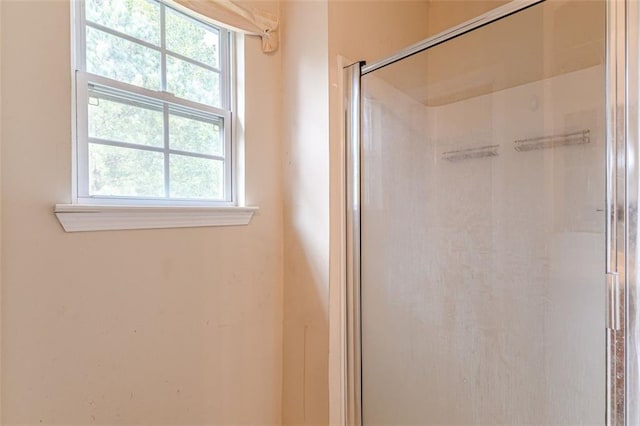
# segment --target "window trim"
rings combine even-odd
[[[147,206],[188,206],[231,207],[239,205],[237,147],[235,109],[237,104],[236,71],[236,62],[237,46],[233,31],[198,17],[183,8],[175,6],[168,0],[154,0],[160,5],[161,21],[164,21],[165,9],[169,8],[181,15],[207,26],[215,28],[221,36],[218,68],[214,71],[219,73],[220,80],[222,108],[199,103],[178,97],[164,90],[152,90],[86,72],[86,26],[99,29],[103,26],[86,20],[84,0],[74,0],[72,7],[72,72],[73,97],[72,102],[72,130],[73,144],[72,167],[72,204],[82,205]],[[209,113],[222,119],[224,124],[224,196],[222,200],[181,199],[164,197],[89,196],[88,151],[89,144],[88,129],[88,108],[83,108],[83,104],[87,102],[90,84],[130,93],[166,104],[165,111],[172,105]],[[167,49],[164,43],[164,26],[161,26],[161,46],[150,47],[161,53],[163,87],[166,87],[166,74],[165,63],[167,54],[182,60],[184,56]],[[109,28],[108,32],[113,35],[146,47],[150,43]],[[169,172],[166,168],[167,154],[170,150],[165,144],[165,175]],[[189,63],[197,62],[197,66],[206,65],[187,58]]]
[[[228,72],[221,75],[230,80],[224,83],[230,90],[226,103],[230,110],[228,119],[230,143],[228,164],[231,170],[231,202],[208,202],[167,200],[163,203],[159,203],[155,200],[136,200],[134,205],[123,204],[130,200],[120,199],[110,205],[99,199],[85,200],[78,197],[78,112],[77,103],[78,79],[84,77],[76,71],[79,58],[85,58],[81,46],[85,46],[83,25],[84,19],[84,2],[80,0],[73,0],[71,8],[71,21],[73,27],[71,33],[71,96],[72,120],[71,127],[72,145],[71,204],[55,204],[53,212],[66,232],[148,229],[248,225],[259,208],[245,206],[244,191],[244,133],[241,126],[244,115],[244,100],[237,97],[244,96],[244,78],[242,74],[244,45],[243,36],[213,22],[214,26],[228,31],[228,43],[222,43],[223,49],[229,49],[225,57],[229,59]],[[165,92],[166,102],[181,101],[183,106],[189,107],[190,101],[174,98]],[[170,0],[158,0],[168,6],[172,7]],[[176,5],[173,9],[185,13],[183,8]],[[104,77],[90,76],[98,81]],[[198,20],[211,25],[206,19]],[[134,91],[140,88],[133,86]]]
[[[138,205],[134,206],[110,205],[57,204],[53,210],[65,232],[75,232],[121,230],[174,228],[248,225],[259,207],[219,206],[150,206]]]

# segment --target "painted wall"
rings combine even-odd
[[[379,71],[390,84],[430,106],[441,105],[505,89],[597,65],[603,62],[605,26],[605,2],[569,0],[549,0],[543,7],[539,5],[495,22],[485,28],[463,35],[429,50],[429,55],[416,55]],[[457,5],[465,2],[451,2],[451,15],[446,14],[433,4],[430,5],[429,16],[432,21],[454,23],[461,19],[443,19],[456,16]],[[514,34],[524,34],[518,37]]]
[[[1,1],[2,178],[2,423],[8,425],[62,424],[67,425],[107,424],[124,425],[280,424],[282,365],[282,194],[279,104],[280,54],[262,55],[258,39],[246,39],[246,201],[261,208],[249,226],[232,228],[201,228],[65,234],[52,213],[54,203],[70,202],[71,142],[69,4],[62,1]],[[261,3],[262,8],[277,10],[276,3]]]
[[[461,1],[439,0],[428,0],[428,27],[429,35],[435,34],[473,18],[499,6],[506,4],[510,0],[465,0]]]
[[[284,144],[283,166],[285,185],[284,208],[284,235],[285,257],[284,282],[284,368],[283,391],[283,424],[327,424],[329,412],[327,383],[328,359],[328,284],[329,262],[329,220],[328,77],[327,3],[323,1],[291,1],[282,3],[283,38],[282,43],[283,67],[283,113],[282,132]]]

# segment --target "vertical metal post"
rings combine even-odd
[[[362,63],[356,63],[344,69],[345,95],[345,111],[346,183],[346,274],[346,335],[346,387],[345,391],[346,421],[347,425],[358,426],[362,425],[361,384],[361,339],[360,316],[360,278],[361,274],[360,261],[360,202],[361,166],[360,162],[361,144],[361,93],[360,88]]]
[[[626,95],[627,91],[626,78],[626,0],[607,0],[606,69],[606,121],[607,125],[606,162],[606,290],[607,315],[606,320],[606,425],[611,426],[625,426],[626,407],[625,378],[626,378],[625,347],[626,324],[625,317],[628,283],[628,234],[627,223],[628,217],[627,180]]]
[[[640,6],[637,0],[626,0],[626,7],[625,35],[626,41],[625,63],[626,79],[625,117],[626,131],[626,167],[627,189],[627,210],[626,219],[627,223],[626,266],[627,275],[626,292],[626,324],[625,349],[626,425],[640,425],[640,404],[638,400],[640,396],[640,311],[639,307],[640,301],[638,269],[638,206],[640,191],[640,158],[638,138],[640,134],[639,112],[640,92]]]

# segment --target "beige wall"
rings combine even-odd
[[[282,208],[281,149],[279,139],[279,92],[280,55],[262,55],[258,39],[247,38],[246,119],[247,204],[261,206],[250,226],[229,228],[201,228],[65,234],[52,213],[53,204],[70,201],[71,143],[69,5],[62,1],[1,1],[2,103],[2,320],[2,422],[7,425],[61,424],[66,425],[108,424],[113,425],[279,424],[281,409],[282,348]],[[262,8],[277,8],[273,3],[262,3]]]
[[[428,30],[430,35],[440,32],[473,18],[501,5],[508,3],[509,0],[465,0],[461,1],[441,0],[428,0]]]
[[[327,2],[323,1],[289,1],[282,4],[283,37],[282,44],[283,66],[283,117],[282,130],[284,145],[283,167],[285,183],[284,214],[285,271],[284,276],[284,354],[283,423],[295,425],[310,424],[327,424],[329,407],[327,382],[328,352],[329,197],[328,100]]]
[[[551,0],[541,5],[533,7],[461,37],[430,49],[428,53],[418,54],[377,72],[392,85],[423,103],[434,106],[470,98],[593,66],[603,62],[605,2],[568,0]],[[455,2],[446,8],[438,2],[430,4],[429,17],[433,27],[450,26],[468,18],[467,8],[459,8],[464,2]],[[469,9],[478,13],[485,11],[480,5],[495,6],[496,2],[473,2]]]
[[[340,55],[353,60],[364,60],[370,63],[382,58],[425,38],[429,32],[427,26],[429,5],[426,0],[397,0],[359,1],[329,0],[329,36],[330,56],[333,60],[330,65],[332,70],[335,69],[335,56]]]

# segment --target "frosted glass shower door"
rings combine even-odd
[[[363,121],[361,199],[361,299],[362,413],[364,425],[523,425],[587,425],[604,423],[605,389],[604,269],[605,265],[605,142],[604,1],[547,1],[362,77]]]

